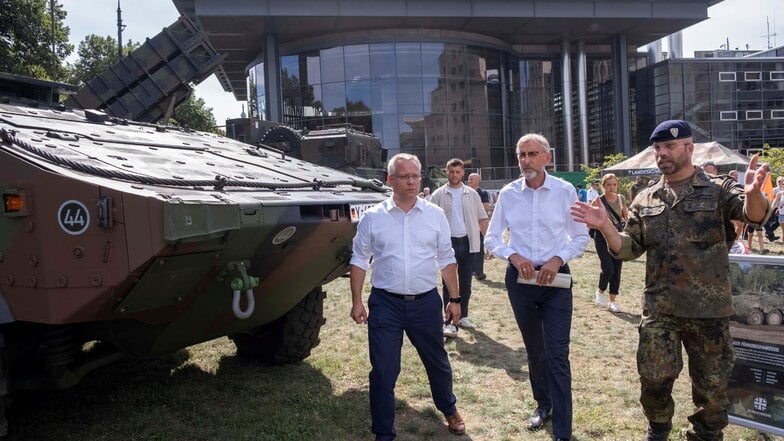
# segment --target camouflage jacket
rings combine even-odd
[[[643,299],[644,314],[656,313],[688,318],[716,318],[732,316],[732,309],[728,251],[735,239],[734,228],[730,220],[739,220],[758,227],[760,223],[750,222],[746,217],[743,208],[744,201],[743,186],[725,176],[709,177],[699,169],[692,178],[690,183],[671,206],[667,201],[663,180],[641,191],[629,207],[630,215],[622,237],[622,248],[616,257],[625,260],[633,259],[647,252],[645,289]],[[771,214],[769,208],[765,220]]]

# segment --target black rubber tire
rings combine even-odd
[[[294,129],[284,125],[279,125],[267,130],[261,137],[259,141],[260,143],[284,150],[287,154],[301,159],[301,137]],[[279,143],[285,143],[289,148],[280,148]]]
[[[776,326],[781,325],[782,321],[782,311],[778,310],[773,310],[765,315],[765,323],[769,325]]]
[[[234,341],[239,357],[275,364],[286,364],[298,362],[309,356],[312,350],[320,343],[319,334],[321,326],[326,322],[323,316],[323,305],[325,294],[320,286],[314,289],[293,308],[283,316],[273,322],[253,329],[247,332],[233,334],[228,337]]]
[[[745,320],[746,324],[751,325],[762,325],[764,322],[764,315],[762,311],[758,309],[754,309],[745,316]]]

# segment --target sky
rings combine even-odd
[[[684,57],[692,57],[695,50],[707,50],[718,49],[729,40],[730,48],[745,49],[747,44],[750,49],[766,49],[769,41],[773,47],[784,45],[784,0],[725,0],[707,10],[710,18],[683,31]],[[117,37],[117,0],[60,0],[68,14],[65,23],[70,29],[70,42],[76,47],[88,34]],[[171,0],[120,0],[124,27],[123,41],[130,39],[137,42],[143,42],[176,21],[178,13]],[[227,118],[238,118],[243,110],[243,102],[236,101],[232,94],[225,92],[213,74],[195,88],[195,95],[205,100],[207,107],[212,108],[218,125],[222,126]],[[76,59],[74,50],[71,62]]]

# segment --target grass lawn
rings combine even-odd
[[[367,328],[350,320],[350,293],[346,277],[326,285],[325,322],[321,332],[321,343],[305,361],[289,366],[265,366],[236,358],[233,344],[226,337],[207,342],[156,360],[131,359],[94,372],[73,389],[18,396],[9,413],[11,440],[373,440],[369,427]],[[474,283],[471,318],[478,327],[475,331],[461,330],[458,338],[449,340],[446,345],[452,362],[459,410],[467,421],[467,434],[459,438],[448,433],[432,403],[425,372],[412,346],[406,341],[403,348],[403,369],[396,388],[398,440],[463,440],[468,441],[551,440],[550,426],[532,434],[525,429],[527,418],[535,406],[527,379],[526,354],[503,287],[504,260],[493,259],[486,262],[487,280]],[[624,263],[620,300],[623,313],[615,314],[597,308],[592,301],[598,277],[598,260],[591,242],[584,256],[570,263],[575,279],[571,353],[574,406],[574,440],[643,440],[646,422],[638,402],[638,380],[635,364],[640,295],[644,279],[644,260]],[[684,371],[675,386],[676,412],[671,440],[684,440],[688,414],[693,412],[688,374]],[[755,441],[784,439],[732,425],[725,432],[725,441]],[[784,254],[784,246],[767,244],[773,254]]]

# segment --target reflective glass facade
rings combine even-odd
[[[648,145],[647,136],[659,121],[680,117],[690,122],[694,128],[696,142],[716,141],[730,148],[747,152],[756,150],[767,144],[773,147],[784,147],[784,59],[763,58],[765,59],[682,59],[668,60],[638,71],[634,83],[638,102],[637,111],[639,133],[638,144],[643,147]]]
[[[515,166],[514,153],[510,149],[525,124],[536,124],[539,119],[548,119],[552,114],[552,79],[540,72],[545,63],[537,62],[535,68],[528,66],[508,51],[462,43],[396,41],[338,46],[280,55],[283,123],[298,129],[314,129],[325,125],[351,123],[377,135],[391,155],[400,152],[417,154],[425,165],[442,165],[452,157],[472,160],[472,168]],[[255,88],[256,116],[264,116],[265,89],[262,63],[251,70],[251,87]],[[524,112],[537,120],[522,122],[521,106],[529,108]],[[521,83],[529,89],[521,93]],[[521,65],[526,72],[521,75]]]

